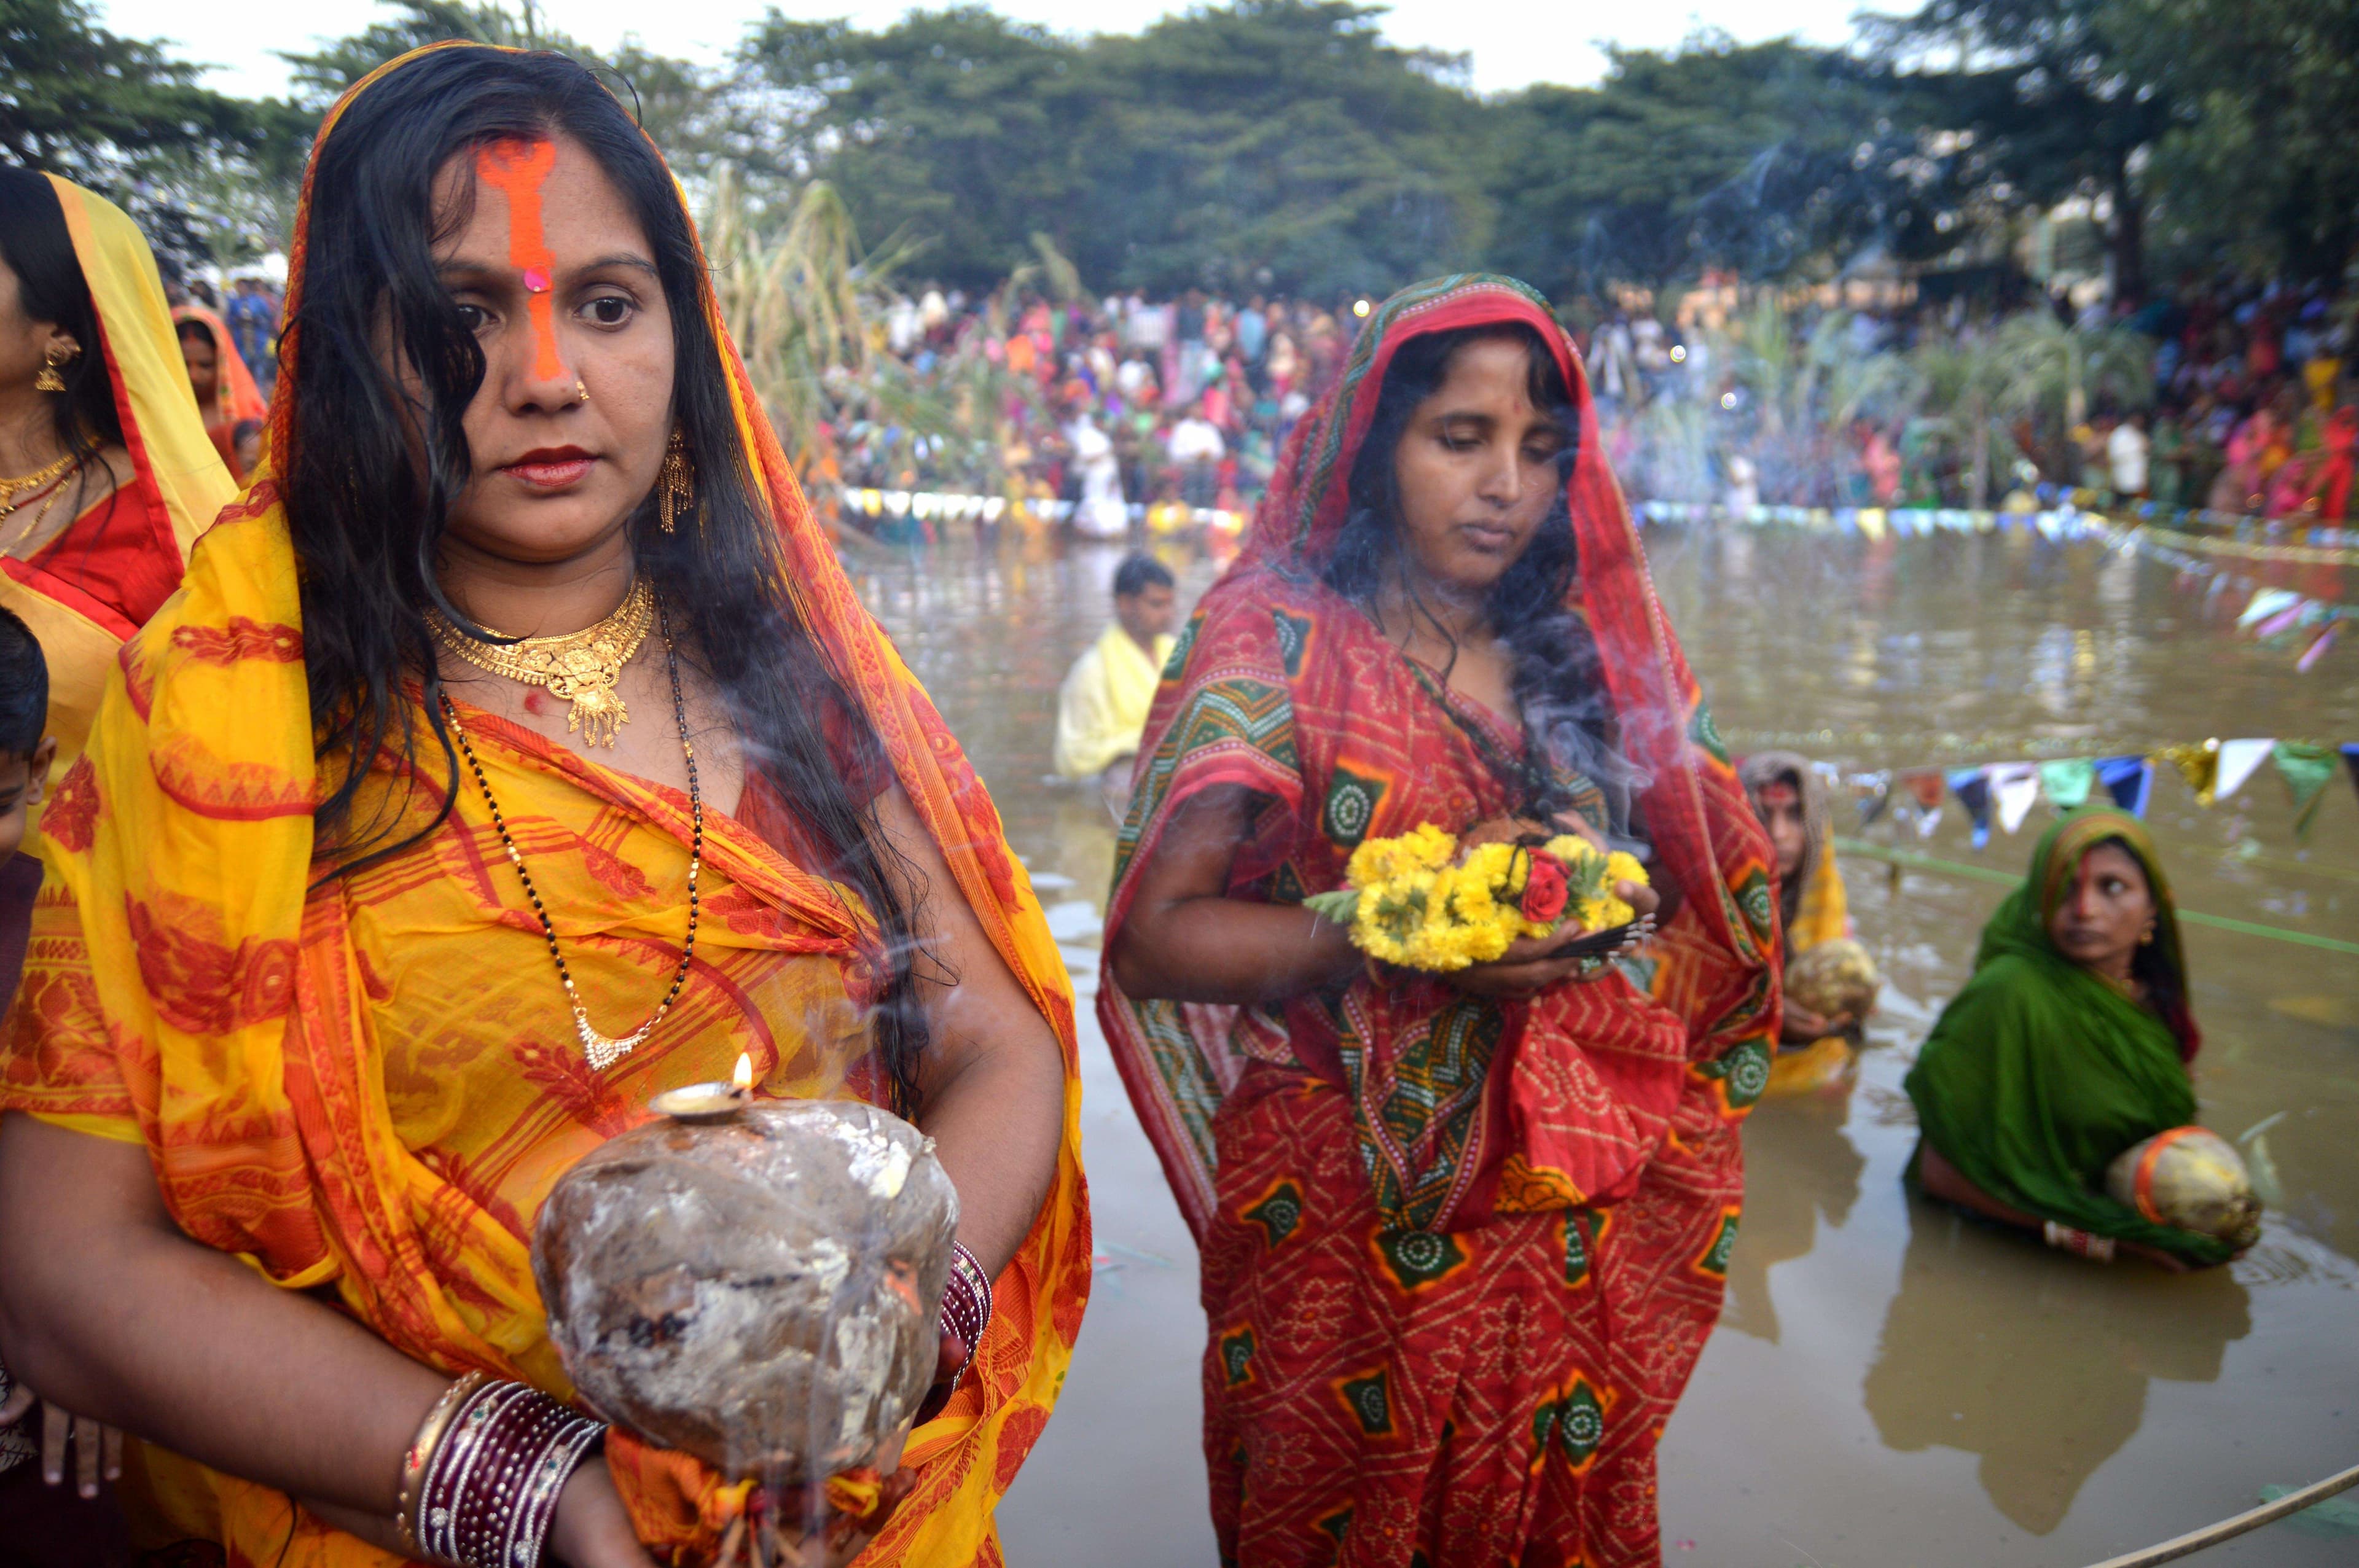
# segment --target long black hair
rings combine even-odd
[[[880,829],[873,799],[854,799],[846,778],[890,779],[880,741],[795,606],[772,516],[738,435],[721,346],[706,318],[699,252],[670,172],[614,98],[587,70],[559,54],[451,48],[417,58],[353,100],[317,149],[300,286],[286,327],[285,362],[295,370],[281,494],[299,566],[307,673],[320,756],[334,780],[315,814],[332,877],[408,849],[440,827],[458,794],[460,773],[443,716],[428,606],[480,633],[438,586],[436,565],[451,507],[473,472],[462,419],[486,373],[483,352],[437,274],[431,248],[465,218],[437,203],[437,175],[468,149],[503,139],[567,136],[586,148],[631,208],[651,248],[675,334],[674,418],[692,459],[698,514],[669,535],[658,529],[652,493],[627,523],[638,566],[679,620],[683,649],[723,693],[750,767],[789,805],[828,875],[853,887],[880,923],[882,981],[872,1015],[873,1036],[900,1109],[915,1112],[917,1061],[926,1038],[911,977],[919,956],[910,913],[895,882],[907,869]],[[430,825],[404,838],[400,799],[361,812],[371,759],[386,758],[404,778],[421,771],[419,721],[439,751],[443,806]],[[407,395],[380,357],[386,343],[414,369],[419,391]],[[405,678],[422,684],[422,713],[405,699]]]
[[[71,360],[53,366],[65,384],[65,392],[49,400],[56,440],[74,460],[78,486],[85,491],[95,477],[111,481],[111,472],[95,460],[103,449],[125,443],[108,372],[97,310],[75,250],[55,188],[45,175],[14,165],[0,165],[0,259],[16,277],[20,312],[33,322],[54,325],[71,336],[81,351]]]
[[[1346,519],[1321,575],[1328,587],[1368,611],[1399,550],[1402,513],[1397,452],[1417,408],[1443,384],[1458,351],[1477,340],[1500,339],[1522,343],[1527,353],[1527,395],[1535,407],[1548,412],[1564,432],[1550,508],[1523,553],[1485,594],[1485,620],[1512,654],[1512,689],[1531,745],[1511,777],[1526,813],[1544,822],[1569,806],[1559,770],[1579,773],[1606,791],[1616,834],[1631,831],[1631,792],[1647,782],[1622,754],[1601,656],[1584,618],[1571,607],[1580,562],[1565,484],[1577,460],[1581,426],[1571,395],[1552,351],[1530,324],[1505,322],[1418,335],[1395,351],[1349,478]],[[1411,584],[1411,613],[1423,615],[1456,646],[1446,626],[1418,602]]]

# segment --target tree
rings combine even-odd
[[[291,128],[285,106],[238,100],[199,86],[201,67],[170,59],[158,44],[124,38],[101,27],[82,0],[0,0],[0,155],[27,167],[56,173],[106,194],[132,212],[167,264],[245,259],[268,245],[268,206],[248,194],[266,183]]]
[[[2233,254],[2257,271],[2285,269],[2321,279],[2339,274],[2359,244],[2359,0],[2117,0],[2110,23],[2135,68],[2156,81],[2177,111],[2176,123],[2157,146],[2152,178],[2160,220],[2182,243]]]
[[[1715,265],[1763,278],[1875,250],[1908,260],[1947,252],[1961,241],[1952,159],[1928,153],[1919,129],[1927,112],[1911,85],[1854,57],[1782,40],[1748,48],[1707,33],[1671,53],[1613,50],[1607,80],[1594,90],[1540,85],[1506,100],[1491,130],[1497,149],[1492,188],[1500,213],[1496,253],[1503,265],[1554,290],[1593,289],[1613,279],[1657,284]]]
[[[924,265],[947,278],[980,287],[1003,276],[1029,254],[1028,234],[1052,222],[1060,226],[1084,214],[1090,200],[1077,168],[1090,108],[1075,84],[1081,50],[1043,28],[1006,19],[979,5],[936,12],[914,12],[883,33],[863,33],[839,22],[791,22],[773,10],[748,39],[743,57],[745,74],[766,93],[758,117],[771,133],[772,149],[755,169],[774,178],[824,178],[840,192],[864,235],[918,233],[930,243]]]
[[[2071,195],[2103,195],[2111,208],[2109,234],[2116,297],[2134,297],[2143,294],[2146,197],[2136,175],[2141,159],[2171,123],[2171,102],[2154,74],[2122,47],[2111,0],[1930,0],[1915,16],[1865,18],[1886,60],[1913,66],[1919,86],[1947,97],[1949,124],[1973,135],[1980,178],[2008,205],[2050,206]],[[1954,51],[1955,67],[1941,70],[1934,62],[1945,51]],[[2261,11],[2273,10],[2277,0],[2246,0]]]
[[[743,78],[766,98],[756,118],[771,135],[774,178],[824,177],[841,192],[865,235],[908,232],[931,242],[923,265],[949,281],[983,287],[1030,259],[1041,232],[1093,283],[1168,290],[1201,283],[1325,291],[1384,288],[1422,270],[1478,256],[1488,217],[1473,150],[1482,106],[1451,78],[1462,63],[1385,45],[1371,9],[1336,0],[1242,0],[1165,19],[1137,37],[1099,37],[1079,44],[975,6],[913,14],[881,34],[770,16],[746,45]]]
[[[100,27],[82,0],[0,0],[0,149],[22,164],[105,186],[130,171],[179,164],[201,149],[219,145],[243,146],[255,132],[248,105],[197,85],[201,68],[167,59],[158,45],[122,38]]]
[[[1092,185],[1102,206],[1083,222],[1068,219],[1057,240],[1091,276],[1167,289],[1198,283],[1247,288],[1273,284],[1312,294],[1381,293],[1419,275],[1481,260],[1493,216],[1482,181],[1483,105],[1466,91],[1464,59],[1392,48],[1376,30],[1381,9],[1336,0],[1242,0],[1165,18],[1136,37],[1095,39],[1084,62],[1105,107],[1105,134],[1090,141]]]

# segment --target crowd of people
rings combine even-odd
[[[1023,499],[1068,501],[1076,529],[1098,536],[1118,535],[1154,508],[1245,512],[1267,486],[1285,435],[1337,373],[1367,301],[1346,301],[1332,310],[1305,300],[1256,295],[1240,303],[1191,289],[1176,299],[1152,304],[1138,293],[1059,304],[1029,294],[971,297],[962,290],[929,287],[892,298],[877,328],[881,349],[919,387],[940,389],[978,378],[992,422],[978,463],[972,443],[929,441],[912,425],[883,414],[885,399],[854,392],[833,456],[844,483],[882,488],[952,488],[962,482]]]
[[[2095,503],[2338,521],[2347,517],[2359,424],[2354,301],[2332,287],[2191,277],[2146,301],[2074,308],[2063,295],[2002,307],[1967,296],[1878,303],[1815,299],[1771,313],[1781,341],[1770,350],[1721,313],[1681,304],[1577,302],[1571,327],[1598,400],[1603,431],[1625,482],[1645,498],[1732,506],[1991,506],[2041,485],[2085,491]],[[1077,530],[1103,537],[1211,508],[1242,514],[1267,487],[1285,438],[1348,354],[1366,301],[1320,305],[1256,295],[1239,302],[1195,291],[1156,304],[1136,293],[1059,305],[1025,294],[980,297],[931,286],[892,298],[875,330],[893,372],[938,391],[975,372],[991,386],[989,433],[966,442],[928,438],[916,420],[882,415],[886,399],[852,395],[833,470],[847,484],[890,489],[978,489],[1020,500],[1060,500]],[[2020,377],[2041,348],[2021,346],[2007,329],[2037,313],[2121,349],[2096,386],[2039,401],[1987,387],[1974,406],[1929,363],[1938,356],[1983,355],[1985,375]],[[1789,370],[1816,360],[1816,384],[1797,397],[1774,383]]]
[[[1779,316],[1785,341],[1773,357],[1740,333],[1667,327],[1650,315],[1611,311],[1588,339],[1588,359],[1618,461],[1649,499],[1717,502],[1740,512],[1759,506],[1951,507],[1995,504],[2039,486],[2084,491],[2094,504],[2337,522],[2349,516],[2354,443],[2359,443],[2359,298],[2329,285],[2229,277],[2187,279],[2150,298],[2073,307],[2063,293],[2004,310],[1962,297],[1887,306],[1810,304]],[[1817,384],[1794,406],[1762,366],[1770,357],[1788,366],[1816,364]],[[2056,347],[2019,330],[2046,313],[2082,342],[2055,365]]]
[[[804,1564],[995,1564],[993,1514],[1057,1402],[1093,1281],[1068,963],[962,749],[855,594],[728,337],[678,180],[600,80],[562,56],[463,45],[410,54],[349,92],[315,141],[284,311],[302,336],[245,382],[237,314],[169,301],[146,238],[103,197],[57,177],[0,167],[0,1538],[51,1561],[625,1568],[753,1557],[757,1536]],[[1790,1054],[1854,1030],[1868,1003],[1784,1011],[1784,978],[1849,927],[1808,763],[1728,758],[1656,595],[1578,351],[1539,295],[1510,278],[1450,276],[1338,315],[1287,301],[1021,309],[1005,337],[922,297],[886,326],[896,356],[979,353],[1052,409],[1080,485],[1220,501],[1265,456],[1266,504],[1179,640],[1171,575],[1142,557],[1115,574],[1115,621],[1065,684],[1058,765],[1123,815],[1096,1012],[1201,1254],[1210,1509],[1226,1563],[1634,1568],[1659,1562],[1655,1450],[1717,1316],[1745,1188],[1738,1126]],[[858,1098],[921,1127],[959,1199],[940,1307],[903,1282],[924,1400],[839,1474],[724,1474],[576,1400],[535,1281],[533,1224],[555,1182],[665,1091],[731,1081],[758,1098]],[[2223,1262],[2235,1249],[2098,1191],[2107,1161],[2192,1120],[2195,1030],[2166,881],[2136,819],[2084,808],[2050,831],[1912,1075],[1926,1194],[2089,1257],[2121,1244],[2172,1266]],[[1399,842],[1451,834],[1520,871],[1517,938],[1432,968],[1382,962],[1317,903]],[[1541,909],[1538,854],[1560,836],[1590,846],[1612,921]],[[652,1350],[701,1302],[653,1277],[622,1338]],[[243,429],[267,388],[266,481],[241,486]]]

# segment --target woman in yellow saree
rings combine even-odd
[[[197,413],[156,264],[147,242],[126,215],[101,197],[57,177],[0,165],[0,603],[30,625],[41,644],[50,676],[49,731],[60,742],[49,782],[53,787],[81,752],[120,647],[178,587],[189,547],[236,491]]]
[[[42,1391],[147,1440],[135,1482],[148,1539],[218,1541],[231,1565],[354,1568],[413,1556],[608,1568],[706,1560],[741,1491],[573,1413],[527,1266],[531,1221],[554,1180],[667,1087],[723,1076],[745,1052],[766,1096],[852,1095],[902,1108],[932,1136],[961,1197],[960,1243],[996,1298],[973,1346],[946,1328],[938,1411],[907,1440],[911,1490],[866,1548],[868,1563],[996,1563],[991,1511],[1047,1421],[1090,1278],[1070,996],[1060,957],[973,771],[838,568],[723,331],[677,183],[604,88],[564,58],[456,44],[405,56],[347,92],[315,142],[296,243],[268,468],[193,556],[186,591],[129,648],[84,761],[66,780],[46,823],[52,868],[0,1074],[0,1353]],[[841,1563],[859,1541],[805,1556]]]
[[[1777,881],[1787,964],[1813,948],[1852,935],[1846,892],[1832,838],[1825,784],[1811,762],[1795,752],[1772,750],[1745,757],[1738,771],[1748,798],[1768,836],[1777,862]],[[1765,1098],[1780,1098],[1829,1087],[1839,1080],[1855,1056],[1849,1034],[1861,1021],[1843,1016],[1826,1018],[1799,1002],[1788,989],[1781,1019],[1779,1051],[1772,1062]]]

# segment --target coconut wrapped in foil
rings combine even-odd
[[[606,1419],[654,1444],[696,1455],[733,1478],[810,1483],[864,1463],[913,1416],[936,1374],[939,1321],[957,1221],[957,1196],[927,1137],[891,1113],[859,1102],[755,1102],[723,1120],[698,1123],[661,1119],[607,1142],[560,1179],[537,1218],[532,1258],[553,1344],[580,1394]]]
[[[2105,1185],[2111,1195],[2151,1221],[2217,1238],[2242,1250],[2258,1238],[2263,1208],[2243,1160],[2230,1143],[2207,1129],[2190,1126],[2161,1132],[2126,1150],[2108,1165]]]
[[[1787,966],[1783,979],[1786,997],[1798,1006],[1825,1017],[1845,1012],[1854,1021],[1864,1020],[1874,1008],[1882,982],[1874,962],[1862,944],[1848,938],[1832,938],[1807,949]]]

